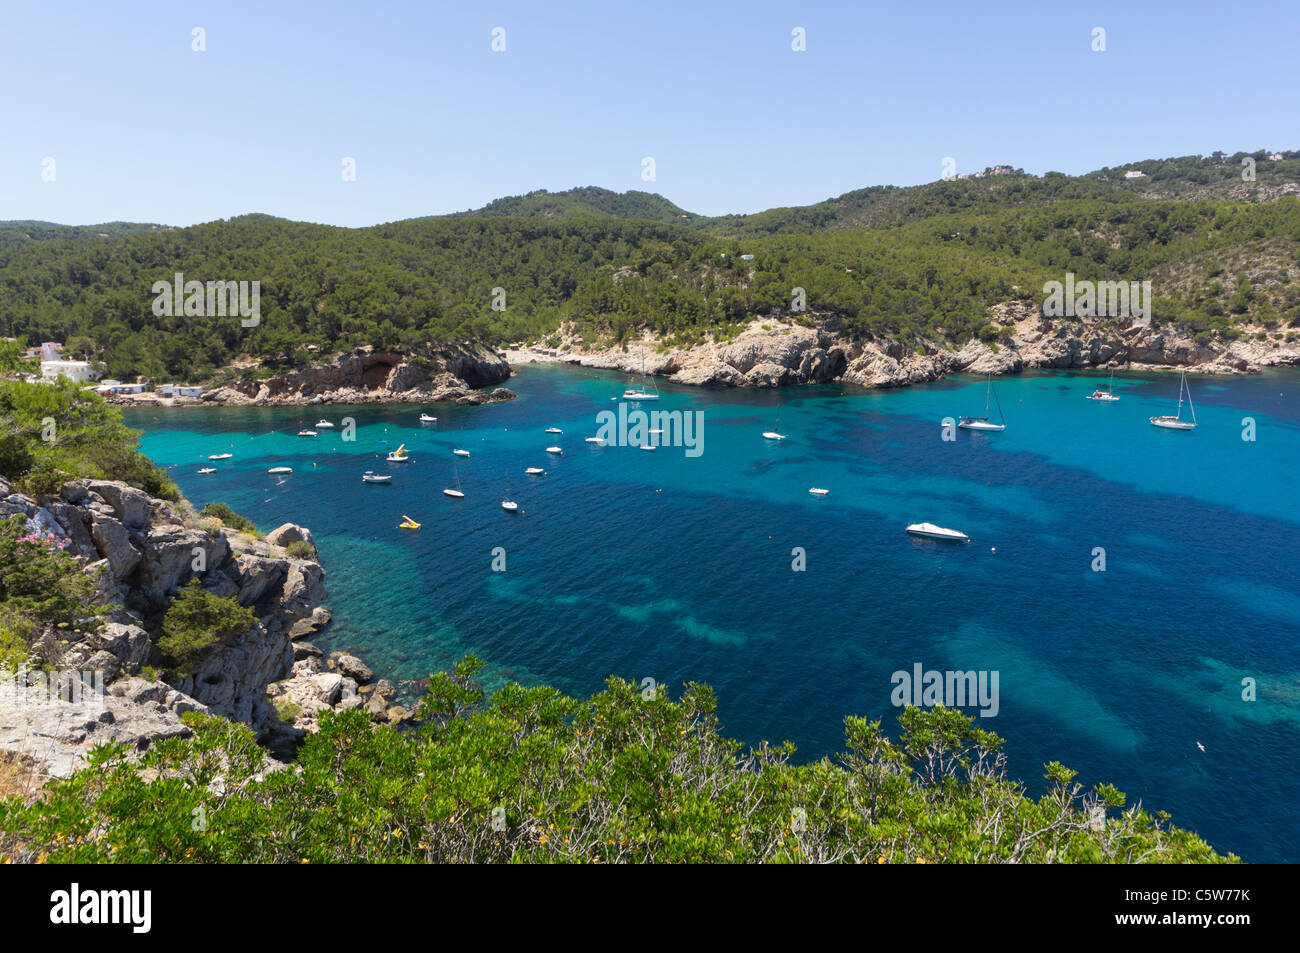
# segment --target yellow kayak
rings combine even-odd
[[[399,528],[408,529],[419,529],[422,525],[420,523],[415,521],[410,517],[403,514],[403,522],[399,524]]]

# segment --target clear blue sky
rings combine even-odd
[[[1244,149],[1299,147],[1300,4],[1293,0],[1153,2],[791,2],[462,3],[358,1],[79,2],[9,0],[0,21],[0,217],[85,224],[118,219],[183,225],[255,211],[303,220],[354,226],[477,207],[498,196],[584,185],[657,191],[692,212],[718,214],[810,203],[875,183],[914,184],[939,179],[943,157],[952,156],[960,173],[1003,162],[1031,171],[1077,173],[1137,159]],[[492,29],[506,29],[506,52],[491,52]],[[355,183],[340,179],[345,155],[358,163]],[[1105,27],[1107,51],[1092,52],[1092,29]],[[656,159],[656,182],[640,178],[644,155]],[[191,50],[193,27],[206,30],[206,53]],[[806,29],[807,51],[790,49],[794,27]],[[55,182],[41,182],[42,159],[55,158]]]

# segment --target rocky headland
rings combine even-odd
[[[199,516],[188,503],[161,500],[122,482],[85,479],[65,483],[54,496],[36,498],[16,491],[0,477],[0,517],[24,516],[28,531],[53,536],[96,581],[94,602],[107,610],[98,625],[75,631],[51,629],[40,634],[22,671],[6,673],[0,687],[0,750],[22,759],[38,777],[66,776],[84,765],[92,746],[112,741],[141,751],[157,739],[189,734],[180,716],[191,711],[219,715],[253,727],[262,743],[276,752],[290,752],[326,708],[364,706],[393,694],[383,683],[372,686],[369,671],[358,659],[327,659],[304,639],[329,622],[323,568],[315,558],[310,531],[289,523],[260,538]],[[256,621],[245,631],[221,644],[182,678],[162,675],[157,639],[163,614],[180,587],[196,576],[206,590],[252,609]],[[71,691],[71,678],[104,691]],[[287,695],[302,714],[301,723],[280,698]],[[386,721],[391,706],[384,703],[371,715]],[[50,687],[61,681],[63,700]]]
[[[1239,340],[1220,344],[1199,339],[1189,331],[1170,327],[1141,327],[1129,319],[1046,319],[1033,302],[1017,301],[995,306],[989,318],[1002,332],[990,341],[974,339],[959,348],[923,338],[906,342],[883,338],[849,336],[835,316],[813,314],[801,320],[770,318],[753,320],[736,336],[685,347],[664,345],[651,335],[622,345],[588,346],[570,329],[561,329],[559,342],[520,345],[505,350],[505,358],[515,365],[538,362],[563,362],[639,375],[642,371],[686,385],[766,388],[840,381],[871,387],[896,387],[938,380],[954,372],[1010,374],[1033,368],[1085,369],[1090,368],[1192,369],[1207,374],[1249,374],[1269,366],[1300,365],[1300,342],[1261,328],[1247,329]]]

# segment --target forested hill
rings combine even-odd
[[[62,225],[48,222],[27,220],[0,221],[0,249],[21,245],[29,242],[84,238],[113,238],[150,232],[166,227],[153,223],[113,222],[94,225],[76,226]]]
[[[959,344],[988,328],[990,306],[1013,298],[1040,299],[1043,282],[1074,274],[1100,280],[1152,280],[1156,322],[1178,322],[1206,335],[1233,336],[1260,325],[1277,334],[1300,328],[1300,199],[1284,193],[1300,178],[1300,159],[1257,160],[1255,183],[1241,182],[1239,156],[1152,167],[1148,188],[1190,188],[1192,175],[1206,174],[1202,189],[1256,190],[1238,198],[1166,201],[1144,197],[1135,181],[1095,173],[1081,178],[994,174],[906,189],[868,188],[813,207],[777,210],[733,219],[658,221],[624,217],[621,211],[641,208],[688,216],[659,196],[588,189],[501,201],[516,212],[415,219],[362,229],[330,227],[255,215],[184,228],[145,228],[140,234],[0,244],[0,336],[66,342],[71,353],[101,361],[110,377],[203,380],[244,356],[262,361],[264,373],[364,343],[417,352],[471,339],[493,343],[539,338],[567,320],[589,335],[616,341],[643,327],[682,343],[696,342],[707,331],[726,336],[750,318],[789,313],[793,287],[805,288],[809,310],[840,317],[848,334],[891,337],[908,346],[922,337]],[[260,281],[260,322],[243,328],[239,319],[153,315],[153,284],[179,272],[196,281]],[[555,216],[538,211],[558,201]]]
[[[678,223],[697,218],[658,194],[639,191],[620,193],[589,185],[555,193],[539,190],[524,195],[500,198],[482,208],[440,217],[578,217],[582,218],[609,217]]]

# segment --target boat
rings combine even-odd
[[[586,437],[585,442],[589,444],[601,445],[602,447],[605,443],[605,439],[600,437],[592,436],[594,437]]]
[[[1117,402],[1120,400],[1119,396],[1113,394],[1113,371],[1112,371],[1107,389],[1103,390],[1099,388],[1095,389],[1093,393],[1084,398],[1103,402]]]
[[[544,475],[545,473],[544,469],[539,467],[528,467],[525,471],[526,474],[531,475]]]
[[[545,429],[545,433],[554,434],[560,434],[563,432],[562,429],[555,427],[549,427]]]
[[[969,536],[957,530],[941,527],[928,522],[923,522],[907,525],[906,530],[907,534],[940,540],[959,542],[970,542]]]
[[[1196,426],[1195,415],[1189,388],[1186,383],[1185,370],[1181,372],[1178,410],[1176,415],[1172,416],[1166,415],[1149,417],[1149,421],[1152,425],[1166,429],[1187,431],[1194,430]],[[1184,391],[1186,391],[1186,401],[1189,407],[1192,419],[1188,421],[1181,421],[1181,410],[1184,399]]]
[[[546,448],[546,452],[551,454],[562,455],[564,450],[558,446],[550,446]]]
[[[643,444],[638,448],[645,451],[655,451],[656,447],[651,444]]]
[[[813,487],[815,488],[810,488],[809,493],[816,496],[825,496],[830,492],[826,489]]]
[[[313,437],[318,435],[317,431],[304,429],[304,430],[299,431],[297,435],[301,437]]]
[[[203,467],[196,471],[200,474],[210,474],[216,472],[216,468],[212,467]]]
[[[999,418],[1004,422],[996,424],[992,423],[989,417],[989,408],[990,400],[996,401],[996,396],[992,390],[992,376],[990,371],[988,382],[988,388],[986,392],[986,408],[984,417],[962,417],[958,424],[958,428],[977,431],[1003,431],[1007,428],[998,402]]]
[[[208,455],[208,459],[213,461],[229,459],[233,457],[233,454],[229,453],[221,453],[221,454]]]
[[[641,353],[642,361],[641,384],[639,388],[633,387],[626,389],[623,395],[623,400],[634,401],[652,401],[659,400],[660,396],[652,379],[648,379],[645,369],[645,353],[643,348]],[[651,384],[649,389],[647,383]]]
[[[317,422],[314,426],[318,429],[332,429],[336,426],[332,422],[322,419]]]
[[[786,435],[781,434],[779,431],[779,412],[777,415],[775,429],[763,432],[762,437],[767,440],[780,441],[786,439]]]
[[[443,493],[450,498],[463,499],[465,495],[461,489],[461,484],[459,479],[458,470],[455,470],[455,474],[457,486],[457,489],[444,488]]]
[[[389,453],[386,458],[387,462],[410,462],[411,457],[403,442],[396,450]]]
[[[363,482],[378,484],[387,484],[391,482],[392,476],[388,474],[376,474],[372,471],[366,471],[362,477]]]
[[[508,512],[518,512],[518,504],[507,496],[501,503],[502,508]]]
[[[470,457],[470,452],[467,450],[461,448],[457,448],[453,450],[454,455],[467,458]]]
[[[399,528],[414,530],[421,528],[421,524],[415,521],[410,517],[403,514],[403,522],[399,523]]]
[[[292,473],[293,469],[287,466],[278,466],[267,469],[267,474],[285,474]]]
[[[436,423],[438,418],[424,413],[420,413],[419,420],[422,423]]]

